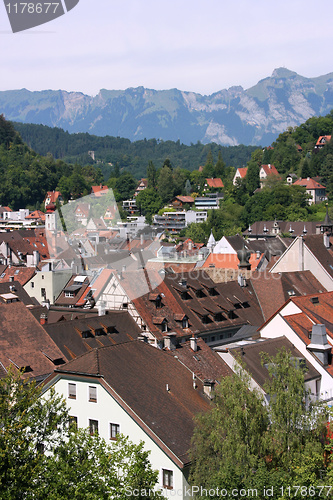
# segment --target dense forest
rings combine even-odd
[[[109,178],[116,164],[121,171],[126,171],[132,174],[135,178],[139,179],[146,176],[146,171],[149,160],[153,162],[157,168],[162,167],[165,159],[169,158],[173,166],[193,171],[205,164],[208,152],[211,151],[215,162],[220,151],[225,163],[236,168],[245,166],[256,147],[243,145],[230,147],[225,147],[212,143],[208,145],[204,145],[199,142],[188,146],[177,142],[152,139],[132,142],[125,138],[107,136],[101,137],[84,133],[71,134],[59,128],[53,128],[42,125],[26,124],[15,122],[14,125],[24,141],[35,151],[44,156],[50,153],[56,159],[61,159],[66,162],[72,163],[97,165],[101,170],[105,179]],[[87,153],[93,150],[95,160]]]

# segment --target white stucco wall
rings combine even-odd
[[[150,450],[149,459],[154,470],[158,470],[158,488],[162,488],[162,468],[173,471],[173,490],[163,489],[163,495],[169,498],[175,498],[180,500],[192,497],[185,495],[186,489],[188,490],[189,486],[181,470],[153,440],[134,420],[107,391],[98,381],[91,378],[81,379],[83,378],[72,376],[58,379],[54,385],[57,392],[63,395],[66,400],[71,416],[77,417],[78,421],[78,426],[84,428],[89,427],[89,419],[98,420],[99,435],[110,443],[110,423],[119,424],[121,433],[129,437],[131,441],[138,444],[140,441],[144,441],[146,450]],[[97,387],[97,403],[89,402],[89,386],[93,386]],[[76,383],[76,399],[70,399],[68,396],[68,383]]]

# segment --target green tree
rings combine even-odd
[[[149,187],[139,193],[136,198],[136,202],[137,206],[142,214],[145,215],[147,222],[151,223],[152,219],[152,215],[156,214],[162,208],[163,204],[161,196],[157,193],[155,189]]]
[[[157,185],[157,172],[154,163],[151,161],[150,160],[147,169],[147,176],[148,188],[153,188],[155,189]]]
[[[165,164],[162,168],[159,173],[158,183],[157,186],[157,190],[162,199],[163,203],[169,202],[173,197],[175,192],[175,188],[174,183],[172,170],[169,166]]]
[[[249,485],[254,471],[258,468],[260,461],[264,459],[266,453],[265,444],[265,436],[269,423],[268,416],[261,397],[258,392],[249,390],[249,379],[244,373],[240,372],[223,378],[216,391],[211,410],[208,414],[199,415],[196,419],[196,425],[192,442],[192,458],[194,462],[190,479],[192,484],[211,490],[224,489],[230,491],[234,488],[240,489]]]
[[[273,494],[269,497],[278,500],[289,498],[287,487],[293,485],[301,485],[308,489],[312,487],[310,497],[320,499],[320,490],[315,488],[320,485],[330,484],[330,474],[326,475],[330,468],[327,462],[326,449],[332,450],[332,444],[327,435],[328,408],[325,404],[313,403],[305,386],[304,375],[306,367],[286,350],[280,350],[274,358],[263,353],[263,363],[267,371],[267,383],[265,387],[268,404],[264,404],[262,395],[255,390],[250,390],[250,380],[243,367],[236,373],[223,379],[217,388],[211,411],[196,418],[196,425],[192,443],[192,453],[193,465],[190,478],[193,485],[213,490],[256,489],[258,498],[262,500],[267,499],[263,488],[274,487]],[[304,492],[293,490],[293,497],[304,498]]]
[[[218,178],[224,179],[225,177],[225,169],[226,165],[222,157],[222,154],[220,150],[219,149],[218,155],[218,159],[215,165],[215,177]]]
[[[122,200],[126,200],[131,198],[133,195],[137,186],[137,182],[133,176],[133,175],[127,172],[125,172],[118,177],[115,183],[115,187],[117,191],[120,195]]]
[[[157,481],[157,471],[153,471],[148,458],[150,453],[145,451],[143,443],[137,445],[130,442],[128,438],[121,436],[116,442],[109,445],[97,435],[91,436],[88,430],[77,430],[73,425],[69,425],[70,419],[65,401],[51,389],[43,395],[35,383],[22,378],[20,373],[9,371],[6,377],[0,379],[0,483],[1,499],[6,500],[36,499],[41,500],[66,500],[71,497],[80,500],[109,500],[111,491],[116,498],[138,498],[132,493],[134,489],[147,490],[147,496],[143,492],[139,498],[149,498],[149,490],[153,489]]]

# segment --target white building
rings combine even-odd
[[[194,427],[193,418],[196,413],[209,410],[209,398],[204,395],[202,382],[198,381],[194,384],[194,374],[174,357],[141,341],[133,341],[93,350],[60,367],[45,381],[44,392],[52,387],[65,398],[71,415],[79,427],[90,428],[92,433],[97,431],[106,441],[115,439],[118,433],[128,436],[135,444],[144,441],[146,449],[151,451],[149,458],[152,464],[153,469],[158,471],[158,488],[162,488],[165,497],[181,499],[192,498],[187,494],[190,459],[188,454]]]

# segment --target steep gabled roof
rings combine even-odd
[[[264,164],[266,165],[261,165],[261,170],[262,168],[266,175],[266,176],[275,175],[279,175],[279,174],[275,166],[271,164]]]
[[[209,411],[210,406],[209,401],[202,395],[202,385],[198,381],[198,388],[194,390],[192,373],[176,359],[162,351],[143,342],[136,341],[93,350],[65,365],[56,371],[56,375],[72,373],[104,377],[99,380],[104,387],[139,425],[145,430],[158,445],[162,447],[169,457],[181,467],[189,463],[189,451],[194,428],[194,416],[201,412]]]
[[[293,185],[297,185],[302,186],[309,190],[314,190],[318,189],[323,190],[327,189],[322,185],[311,178],[302,178],[297,180],[296,180]]]

